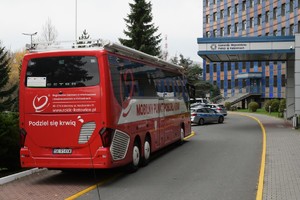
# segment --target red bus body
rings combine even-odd
[[[170,67],[164,67],[154,62],[141,60],[132,55],[120,54],[104,48],[60,50],[41,52],[33,52],[26,55],[23,60],[20,83],[20,133],[23,143],[20,151],[21,167],[33,167],[62,169],[67,168],[111,168],[125,165],[133,162],[134,145],[138,145],[141,157],[144,157],[145,140],[150,141],[151,153],[181,139],[183,131],[185,137],[191,133],[190,114],[188,107],[188,100],[187,91],[184,87],[184,80],[180,70]]]

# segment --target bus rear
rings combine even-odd
[[[100,131],[105,120],[102,107],[105,88],[100,85],[100,74],[101,51],[80,51],[67,51],[36,53],[31,53],[25,56],[23,61],[21,74],[20,89],[20,130],[22,147],[20,151],[21,163],[22,167],[70,168],[106,168],[110,167],[108,148],[103,148],[105,139],[101,137]]]

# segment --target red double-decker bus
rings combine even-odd
[[[190,113],[188,107],[189,98],[182,67],[118,44],[98,42],[93,47],[85,48],[71,48],[67,50],[34,50],[25,55],[21,70],[19,103],[21,144],[20,157],[22,167],[33,167],[63,169],[74,168],[111,168],[125,165],[129,165],[132,169],[136,169],[141,165],[147,164],[152,153],[174,142],[181,141],[191,133]]]

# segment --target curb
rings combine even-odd
[[[259,173],[258,182],[257,187],[256,200],[261,200],[263,199],[264,181],[265,172],[266,154],[266,144],[267,140],[266,135],[266,131],[263,124],[262,123],[259,119],[253,116],[249,115],[245,113],[232,113],[234,114],[247,117],[252,119],[256,121],[259,125],[261,129],[262,133],[262,151],[260,168]]]
[[[18,173],[14,174],[1,178],[0,179],[0,185],[2,185],[12,181],[16,180],[25,176],[32,175],[30,174],[36,173],[42,171],[46,170],[44,169],[46,168],[35,168],[28,170]]]

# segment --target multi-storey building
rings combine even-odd
[[[224,37],[241,37],[245,36],[262,37],[275,36],[282,37],[292,35],[296,32],[300,32],[300,0],[209,0],[205,0],[203,4],[203,14],[204,18],[203,33],[203,37],[217,38]],[[286,62],[268,60],[263,62],[231,62],[211,63],[204,61],[203,74],[203,79],[212,83],[219,87],[224,98],[228,98],[236,96],[241,96],[249,94],[257,94],[259,102],[265,99],[280,98],[285,98],[286,74]]]

